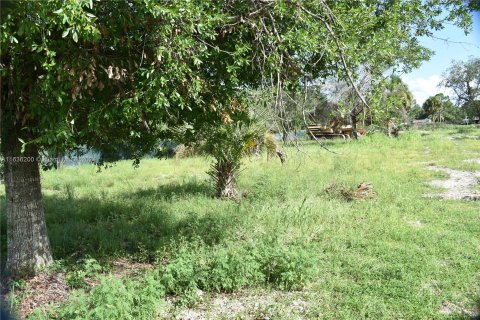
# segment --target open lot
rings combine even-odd
[[[435,129],[410,130],[393,139],[376,132],[358,141],[330,140],[324,143],[335,153],[327,152],[311,141],[300,142],[298,148],[286,147],[288,159],[283,168],[277,159],[247,158],[238,184],[243,197],[237,201],[218,200],[212,197],[214,189],[208,177],[209,159],[200,157],[161,160],[151,159],[142,161],[139,168],[134,169],[129,161],[119,162],[99,173],[95,166],[65,167],[59,170],[44,172],[42,178],[47,225],[56,264],[51,270],[31,280],[14,282],[10,296],[12,307],[35,319],[50,318],[79,319],[223,318],[258,319],[361,319],[469,319],[480,315],[480,201],[471,201],[480,190],[477,185],[466,186],[473,197],[458,200],[442,198],[446,190],[430,185],[431,181],[449,179],[449,171],[430,168],[447,168],[476,175],[480,169],[480,126],[446,126]],[[371,183],[373,191],[367,199],[359,199],[349,196],[361,182]],[[5,198],[3,188],[0,193],[2,211],[2,257],[6,251]],[[45,308],[45,301],[56,302]]]

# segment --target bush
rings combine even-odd
[[[186,158],[203,155],[203,148],[205,143],[202,141],[196,143],[188,145],[182,144],[177,145],[174,149],[173,152],[176,160]]]
[[[197,300],[198,280],[199,275],[202,271],[197,257],[199,254],[189,250],[185,246],[176,253],[170,262],[166,266],[161,269],[162,273],[161,282],[168,294],[173,294],[180,297],[178,304],[191,304]]]
[[[158,314],[163,303],[163,299],[165,291],[158,278],[157,272],[150,272],[140,279],[120,279],[113,276],[109,276],[102,278],[100,284],[94,287],[88,294],[83,290],[77,290],[73,291],[68,300],[57,310],[52,309],[45,311],[36,310],[29,318],[34,319],[63,319],[67,320],[80,319],[101,319],[105,320],[130,319],[154,319]]]
[[[87,257],[80,262],[76,269],[66,274],[66,281],[69,286],[73,288],[85,288],[89,285],[85,282],[85,278],[90,278],[94,277],[99,272],[103,270],[102,266],[98,262],[98,261],[92,258]]]
[[[297,247],[289,247],[282,246],[278,247],[268,248],[267,249],[263,256],[263,263],[262,270],[265,276],[266,281],[283,290],[291,290],[300,289],[318,273],[318,268],[316,267],[317,259],[305,250]]]
[[[190,304],[198,299],[198,290],[204,290],[222,292],[232,292],[247,287],[256,286],[262,284],[270,284],[281,290],[300,289],[319,272],[316,266],[316,258],[303,249],[296,246],[283,246],[278,243],[261,242],[256,244],[243,247],[233,244],[234,243],[216,247],[213,251],[189,247],[180,248],[167,265],[162,270],[162,283],[165,287],[167,292],[179,296],[178,304]]]
[[[171,257],[161,257],[169,262],[155,270],[147,272],[141,279],[129,278],[121,279],[111,276],[103,277],[98,285],[92,288],[88,295],[83,289],[74,291],[67,302],[58,308],[43,312],[38,310],[31,316],[36,319],[148,319],[153,319],[157,315],[166,294],[176,295],[176,305],[191,305],[200,298],[200,290],[223,292],[233,292],[243,288],[261,285],[269,285],[283,290],[300,289],[319,272],[316,266],[316,258],[298,246],[285,246],[279,243],[270,241],[241,246],[236,243],[229,243],[219,246],[207,247],[198,240],[173,246],[167,252],[175,252]],[[85,265],[96,264],[88,261]]]
[[[214,251],[210,258],[208,277],[202,287],[206,289],[217,291],[232,292],[248,286],[256,285],[264,281],[265,277],[261,271],[261,263],[259,257],[250,249],[240,248],[232,246]]]

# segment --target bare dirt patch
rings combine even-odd
[[[225,319],[243,318],[252,319],[272,319],[280,315],[287,318],[296,319],[303,319],[308,307],[308,303],[301,299],[301,292],[281,292],[275,291],[273,292],[253,293],[243,292],[232,294],[220,294],[212,296],[201,303],[191,308],[180,310],[175,319],[180,320]]]
[[[412,221],[407,221],[407,225],[408,224],[414,227],[418,228],[422,228],[424,225],[424,223],[422,221],[418,220],[410,220]]]
[[[438,194],[431,194],[428,196],[439,196],[444,199],[461,200],[480,200],[480,192],[473,189],[480,183],[480,171],[476,172],[462,171],[443,167],[433,166],[429,166],[427,169],[448,174],[449,178],[445,180],[436,180],[429,182],[433,186],[447,189],[443,192]]]
[[[440,313],[447,315],[459,314],[465,316],[471,317],[473,319],[477,319],[480,315],[480,310],[476,309],[477,310],[470,310],[460,305],[446,301],[441,304]]]
[[[468,159],[464,160],[464,162],[471,163],[480,164],[480,158],[475,158],[477,159]]]

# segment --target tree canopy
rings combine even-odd
[[[368,1],[359,5],[354,1],[254,1],[250,3],[239,1],[73,1],[10,1],[2,10],[2,78],[11,80],[2,84],[16,87],[12,92],[19,98],[21,90],[30,87],[30,105],[27,111],[32,119],[39,119],[31,129],[35,131],[34,138],[22,137],[23,141],[46,145],[56,142],[73,142],[107,143],[111,137],[127,137],[135,140],[138,146],[146,145],[147,137],[168,137],[172,127],[183,126],[187,134],[212,121],[226,121],[242,110],[241,93],[244,88],[275,83],[297,85],[300,77],[307,75],[312,79],[332,75],[345,79],[354,75],[360,65],[378,74],[391,67],[415,68],[432,53],[419,45],[416,37],[429,34],[449,20],[468,28],[472,20],[463,1]],[[450,11],[447,19],[441,15],[442,9]]]
[[[454,61],[449,69],[443,75],[444,79],[442,83],[444,86],[453,90],[455,96],[456,104],[461,107],[466,115],[473,117],[480,116],[480,58],[472,58],[467,61]]]

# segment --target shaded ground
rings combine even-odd
[[[72,290],[67,283],[66,277],[64,272],[52,272],[46,271],[39,274],[32,278],[28,279],[22,287],[15,294],[22,297],[17,311],[17,315],[20,319],[24,319],[36,309],[45,309],[50,306],[57,306],[66,301],[71,290]],[[119,278],[141,274],[152,267],[150,264],[131,261],[124,259],[119,259],[112,262],[110,273]],[[99,283],[96,278],[85,278],[84,280],[89,289]]]
[[[71,291],[66,282],[64,273],[53,273],[43,272],[28,280],[26,286],[24,293],[25,297],[20,304],[18,312],[21,319],[23,319],[36,308],[45,308],[50,305],[58,305],[66,300],[70,291]]]

